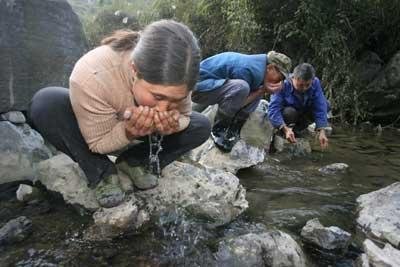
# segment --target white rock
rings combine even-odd
[[[20,184],[19,187],[16,192],[16,196],[19,201],[24,202],[28,202],[38,197],[39,195],[39,190],[29,185],[24,184]]]
[[[347,171],[349,167],[346,163],[334,163],[323,167],[319,169],[319,172],[326,174],[332,174],[343,173]]]
[[[358,208],[358,214],[357,223],[363,232],[372,239],[378,239],[384,242],[388,242],[397,247],[400,243],[400,191],[400,181],[377,191],[362,195],[357,198]]]
[[[256,165],[263,162],[266,154],[264,149],[259,148],[248,145],[243,140],[239,140],[232,149],[231,153],[225,153],[219,150],[214,144],[213,140],[210,138],[204,143],[200,146],[190,152],[189,151],[189,156],[192,160],[197,162],[206,167],[211,168],[219,169],[235,174],[238,170]]]
[[[205,217],[210,219],[210,223],[214,225],[222,225],[231,221],[247,209],[248,203],[245,197],[245,189],[241,186],[237,177],[230,173],[219,170],[207,169],[199,168],[192,165],[175,161],[163,169],[163,177],[159,179],[159,185],[153,189],[135,192],[135,196],[145,202],[149,210],[155,212],[165,210],[172,206],[177,206],[189,209],[195,216]]]
[[[275,267],[288,266],[305,267],[306,265],[304,254],[298,244],[287,234],[280,231],[270,231],[257,234],[252,233],[230,239],[220,242],[218,251],[216,254],[217,266],[221,267],[236,266],[245,267],[268,266]]]
[[[51,154],[47,147],[44,145],[44,141],[40,134],[33,130],[27,124],[19,125],[15,125],[7,121],[0,121],[0,184],[16,181],[29,180],[34,180],[36,164],[42,160],[48,159]]]
[[[11,112],[4,113],[0,115],[3,119],[11,122],[15,124],[22,124],[26,122],[26,121],[25,117],[23,113],[19,111],[9,111]]]
[[[393,248],[390,244],[386,243],[383,249],[380,248],[376,245],[370,240],[366,239],[363,244],[364,250],[367,257],[369,266],[378,267],[400,267],[400,250]]]
[[[88,188],[86,176],[81,169],[78,164],[73,161],[66,154],[60,154],[45,161],[40,162],[38,166],[38,171],[37,180],[41,182],[47,189],[61,194],[67,203],[80,205],[89,210],[95,210],[99,208],[99,205],[92,190]]]
[[[335,226],[325,227],[321,224],[317,218],[307,221],[306,225],[302,228],[301,235],[304,240],[321,248],[328,250],[339,250],[345,252],[350,242],[351,234]]]

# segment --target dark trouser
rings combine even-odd
[[[250,90],[248,83],[246,81],[238,79],[230,79],[225,82],[222,86],[216,89],[208,91],[202,92],[195,91],[192,95],[192,101],[200,105],[204,108],[210,105],[218,104],[219,110],[223,114],[228,117],[232,117],[236,116],[236,118],[241,119],[247,119],[250,113],[254,111],[257,107],[261,98],[261,97],[258,98],[244,107],[242,106],[249,94]]]
[[[84,172],[88,179],[90,186],[95,186],[100,180],[109,175],[118,173],[114,164],[106,155],[92,152],[89,148],[81,133],[74,113],[71,106],[68,89],[59,87],[48,87],[37,92],[32,99],[28,115],[31,124],[33,128],[40,132],[42,136],[59,150],[63,152],[77,162]],[[203,115],[193,112],[190,118],[190,124],[186,129],[178,133],[170,135],[164,137],[162,144],[163,150],[159,155],[160,159],[160,167],[163,168],[183,154],[200,145],[209,138],[210,130],[210,124],[208,119]],[[130,165],[135,166],[145,164],[148,158],[149,152],[149,147],[147,138],[143,138],[144,142],[133,146],[128,149],[121,154],[117,161],[126,160]]]
[[[282,112],[283,118],[285,122],[286,125],[293,127],[293,132],[297,133],[303,130],[308,127],[308,125],[312,123],[313,121],[313,116],[311,112],[303,112],[305,113],[300,112],[293,107],[285,107]]]

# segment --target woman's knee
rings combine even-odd
[[[40,120],[51,117],[55,118],[54,117],[55,113],[59,110],[65,109],[66,104],[70,104],[69,96],[69,92],[67,88],[57,87],[46,87],[36,92],[31,101],[29,106],[28,115],[31,121],[35,124]]]
[[[211,128],[211,124],[208,118],[205,116],[199,113],[195,112],[193,112],[191,116],[191,121],[192,133],[194,134],[193,139],[194,140],[195,140],[200,144],[204,143],[209,137],[210,136]]]

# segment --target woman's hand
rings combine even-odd
[[[155,111],[151,108],[147,106],[140,106],[138,107],[131,107],[126,109],[124,113],[125,125],[125,130],[127,138],[131,140],[140,137],[148,135],[154,132],[154,117]]]
[[[172,111],[156,112],[155,113],[154,117],[155,127],[157,131],[157,132],[163,135],[169,135],[175,133],[179,131],[179,120],[180,114],[178,110],[170,110]]]

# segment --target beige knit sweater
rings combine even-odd
[[[70,77],[70,96],[72,107],[78,122],[80,130],[91,151],[104,154],[118,150],[128,145],[131,141],[126,138],[124,123],[122,116],[126,108],[132,106],[134,102],[132,94],[130,90],[133,84],[133,79],[130,64],[130,55],[131,51],[117,52],[113,51],[109,46],[104,45],[90,51],[81,58],[76,64]],[[180,108],[181,115],[180,122],[180,130],[185,129],[189,123],[189,118],[191,111],[191,94],[181,102]]]

